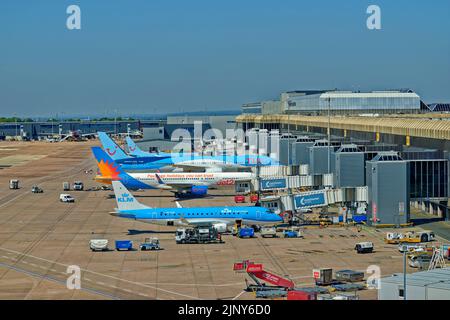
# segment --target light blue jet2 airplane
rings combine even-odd
[[[117,204],[115,216],[132,219],[152,224],[174,226],[203,225],[201,226],[210,225],[216,228],[220,232],[224,232],[231,226],[240,221],[242,224],[251,225],[275,224],[283,222],[283,218],[266,208],[257,206],[231,207],[201,207],[183,208],[177,201],[177,208],[152,208],[139,203],[120,181],[112,181],[114,191]]]

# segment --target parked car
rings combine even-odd
[[[69,194],[60,194],[60,201],[63,202],[72,202],[72,203],[76,200]]]

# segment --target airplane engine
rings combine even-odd
[[[192,186],[191,188],[183,190],[184,191],[175,192],[175,196],[178,198],[184,198],[197,197],[201,197],[207,195],[208,187],[209,186]]]
[[[216,229],[218,233],[224,233],[228,231],[227,224],[225,223],[218,223],[211,225]]]
[[[195,196],[202,196],[206,195],[208,190],[208,186],[192,186],[191,189],[191,194]]]

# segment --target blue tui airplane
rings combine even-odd
[[[181,168],[185,171],[196,171],[215,172],[235,170],[241,168],[250,167],[259,165],[266,166],[279,165],[278,161],[270,157],[257,155],[231,155],[209,156],[201,156],[190,153],[168,153],[156,154],[146,153],[142,156],[134,155],[127,155],[105,132],[97,132],[103,147],[110,157],[125,170],[135,170],[158,169],[163,167],[170,166]]]

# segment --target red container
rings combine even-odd
[[[235,195],[235,198],[234,196],[235,203],[245,203],[245,196],[241,195]]]
[[[250,202],[253,203],[259,202],[258,201],[258,195],[251,195],[250,198]]]
[[[263,267],[262,264],[251,264],[247,266],[247,272],[261,272],[263,271]]]
[[[234,263],[233,270],[236,271],[244,270],[244,263]]]
[[[287,300],[316,300],[316,294],[314,293],[297,290],[290,290],[292,291],[288,291],[287,298]]]

